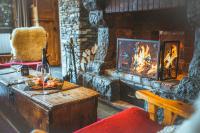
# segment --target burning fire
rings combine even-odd
[[[167,54],[164,60],[164,66],[166,69],[170,69],[168,68],[171,67],[173,63],[173,62],[178,56],[177,52],[177,48],[176,45],[172,45],[170,50],[168,50]]]
[[[147,73],[148,75],[156,72],[157,70],[157,64],[155,64],[153,65],[152,63],[151,68]]]
[[[144,72],[148,74],[154,74],[157,70],[157,65],[153,64],[152,65],[151,58],[150,50],[149,46],[140,46],[139,48],[138,46],[135,52],[133,57],[132,58],[133,62],[132,65],[134,69],[134,71],[135,71],[140,74],[144,73]]]

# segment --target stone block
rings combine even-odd
[[[141,84],[141,77],[136,75],[134,75],[133,74],[132,79],[133,82]]]
[[[105,98],[107,100],[111,101],[120,100],[120,85],[119,80],[116,79],[111,77],[101,76],[100,76],[92,73],[86,72],[88,73],[84,73],[82,74],[82,78],[83,79],[79,78],[79,83],[83,83],[81,84],[89,88],[93,88],[94,89],[100,93],[101,97]],[[81,80],[83,81],[80,81]]]
[[[160,89],[161,87],[161,81],[151,81],[151,85],[153,89]]]
[[[167,82],[162,82],[161,86],[161,90],[162,89],[165,91],[171,91],[173,87],[174,86],[179,84],[179,82],[176,82],[172,80],[173,81],[167,81],[169,82],[165,81]]]
[[[134,85],[139,88],[144,88],[145,89],[143,85],[136,83]]]
[[[120,89],[119,80],[114,79],[102,76],[95,76],[93,80],[93,87],[104,97],[108,100],[111,101],[119,100],[120,98]]]
[[[82,76],[83,77],[79,79],[79,82],[83,84],[82,85],[89,88],[93,88],[93,81],[94,75],[90,73],[83,73]]]
[[[150,86],[142,85],[142,89],[145,89],[152,90],[154,89]]]
[[[151,79],[147,78],[141,78],[142,84],[146,86],[151,86]]]
[[[130,74],[126,74],[124,73],[123,79],[126,80],[131,81],[132,79],[132,75]]]

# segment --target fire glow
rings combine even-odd
[[[178,57],[177,50],[177,46],[176,45],[172,45],[170,50],[167,51],[167,54],[165,58],[164,59],[164,66],[167,70],[168,69],[172,66],[173,66],[173,64],[174,60]]]
[[[139,74],[146,73],[149,75],[151,75],[157,72],[157,64],[153,64],[151,60],[152,60],[152,58],[150,52],[150,48],[147,44],[146,46],[142,45],[138,45],[138,47],[136,49],[132,58],[132,71],[134,71],[134,72]]]
[[[164,43],[163,59],[162,66],[163,66],[162,69],[162,79],[170,79],[174,78],[174,80],[177,76],[178,72],[178,62],[179,50],[179,46],[180,42],[178,41],[169,41]]]

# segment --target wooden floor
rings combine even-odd
[[[18,131],[12,124],[8,119],[7,121],[7,119],[0,111],[0,133],[20,133]]]

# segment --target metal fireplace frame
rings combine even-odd
[[[117,50],[116,67],[118,72],[124,72],[130,74],[136,75],[141,77],[153,79],[157,80],[161,80],[176,79],[178,75],[178,70],[180,51],[180,42],[179,40],[171,41],[160,41],[150,40],[134,39],[121,38],[117,38]],[[157,65],[157,69],[156,76],[154,77],[152,77],[140,74],[134,73],[132,73],[120,68],[119,67],[118,62],[119,64],[119,41],[129,41],[140,42],[157,43],[158,45],[158,51],[156,55],[157,55],[157,61],[158,59]],[[171,77],[167,78],[163,77],[164,75],[164,58],[165,50],[166,50],[165,48],[167,44],[167,43],[171,43],[176,44],[177,48],[177,52],[178,56],[176,60],[176,70],[175,77]]]
[[[156,43],[158,44],[158,51],[156,55],[157,57],[157,62],[158,60],[157,65],[157,69],[156,76],[154,77],[149,77],[144,75],[140,75],[135,73],[132,75],[136,75],[138,76],[147,78],[152,79],[159,80],[160,74],[160,66],[159,68],[160,64],[160,59],[161,45],[160,41],[155,40],[151,40],[135,39],[121,38],[117,38],[117,52],[116,50],[117,54],[116,63],[116,67],[118,72],[123,72],[125,71],[123,70],[118,67],[119,53],[119,41],[138,41],[142,42],[141,41],[143,42]],[[126,73],[132,74],[129,72],[124,72]]]

